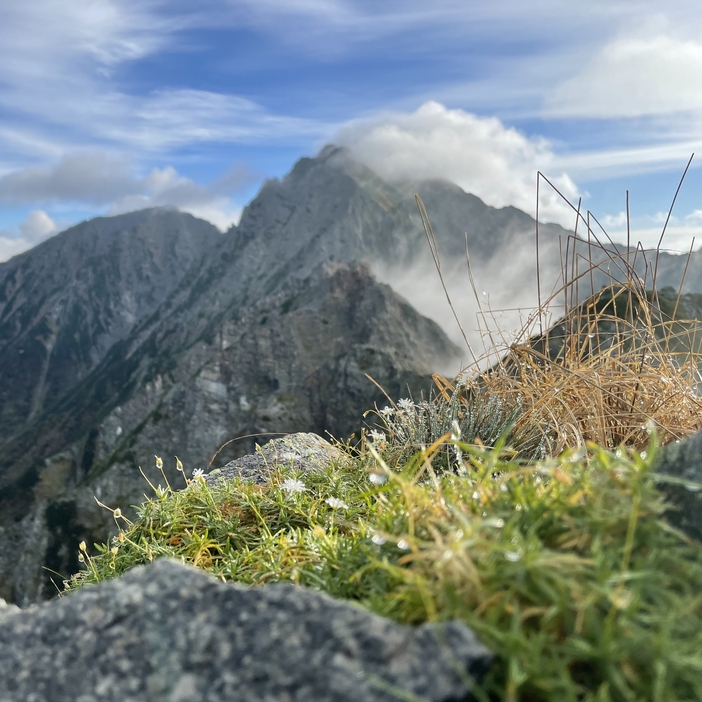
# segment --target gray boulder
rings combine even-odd
[[[257,447],[256,452],[231,461],[221,468],[215,469],[203,477],[207,483],[214,483],[239,477],[257,484],[265,484],[271,471],[280,466],[290,466],[303,471],[323,470],[333,462],[340,463],[350,461],[349,456],[341,450],[314,433],[299,432],[269,442],[262,447]]]
[[[122,702],[196,701],[267,702],[383,702],[393,700],[466,701],[474,699],[470,690],[491,664],[492,657],[468,627],[456,622],[408,627],[397,624],[317,592],[282,583],[250,589],[224,583],[196,569],[166,558],[137,568],[118,579],[72,593],[61,600],[7,616],[0,627],[0,702],[64,702],[110,700]]]
[[[697,540],[702,541],[702,432],[698,432],[691,437],[665,446],[660,449],[654,464],[655,471],[663,476],[659,485],[668,497],[673,507],[666,516],[672,523]],[[674,482],[670,482],[666,478],[672,478]]]

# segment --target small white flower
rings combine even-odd
[[[281,488],[291,494],[300,492],[304,492],[306,488],[303,482],[299,480],[288,478],[282,483]]]
[[[394,412],[395,411],[392,407],[386,406],[380,410],[380,414],[384,417],[386,417],[391,416]]]
[[[204,470],[202,469],[195,469],[192,474],[192,477],[195,478],[199,477],[204,475]]]
[[[461,430],[458,421],[454,419],[452,423],[452,432],[450,437],[452,441],[459,441],[461,437]]]
[[[370,472],[369,477],[370,481],[375,485],[382,485],[386,483],[388,479],[386,475],[382,473]]]
[[[342,500],[338,498],[334,497],[330,497],[324,501],[333,509],[348,509],[348,504]]]
[[[382,443],[386,441],[386,437],[384,433],[376,430],[371,430],[369,435],[373,443]]]
[[[403,398],[398,401],[397,405],[400,409],[404,411],[409,411],[415,406],[412,400],[407,398]]]

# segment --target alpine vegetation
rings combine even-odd
[[[171,557],[206,570],[224,581],[255,585],[287,581],[359,603],[373,612],[406,624],[455,620],[466,623],[498,657],[475,697],[486,700],[592,701],[601,700],[690,700],[702,697],[702,601],[702,549],[663,519],[667,506],[651,469],[657,446],[654,433],[645,453],[624,449],[611,453],[593,444],[536,463],[507,454],[501,441],[490,449],[451,439],[427,447],[397,471],[382,456],[394,453],[389,441],[377,449],[370,443],[349,461],[330,465],[323,471],[305,472],[282,464],[273,470],[265,486],[241,479],[208,484],[202,475],[189,480],[186,489],[157,486],[132,523],[114,510],[120,532],[91,557],[82,543],[86,569],[66,583],[67,592],[110,579],[161,557]],[[435,472],[432,462],[444,442],[460,452],[461,472]]]

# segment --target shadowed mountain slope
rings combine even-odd
[[[188,268],[222,236],[210,223],[173,210],[151,209],[110,218],[96,218],[71,228],[5,263],[0,264],[0,442],[23,430],[96,366],[114,344],[128,335],[136,324],[150,315],[172,291]]]

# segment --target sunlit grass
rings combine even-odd
[[[399,471],[390,469],[372,444],[352,461],[311,474],[282,467],[273,472],[269,485],[257,486],[239,480],[210,485],[195,477],[183,491],[157,488],[154,497],[142,505],[134,524],[120,519],[120,534],[85,561],[87,567],[67,584],[67,591],[118,576],[133,567],[167,555],[198,567],[226,581],[251,584],[289,581],[358,602],[377,613],[407,624],[457,618],[470,625],[498,657],[483,689],[483,700],[656,700],[668,702],[702,699],[702,550],[661,519],[666,507],[650,468],[650,458],[631,451],[608,452],[590,444],[588,461],[577,451],[531,465],[506,456],[501,448],[489,449],[458,443],[467,473],[434,473],[429,459],[438,446],[416,456]]]

